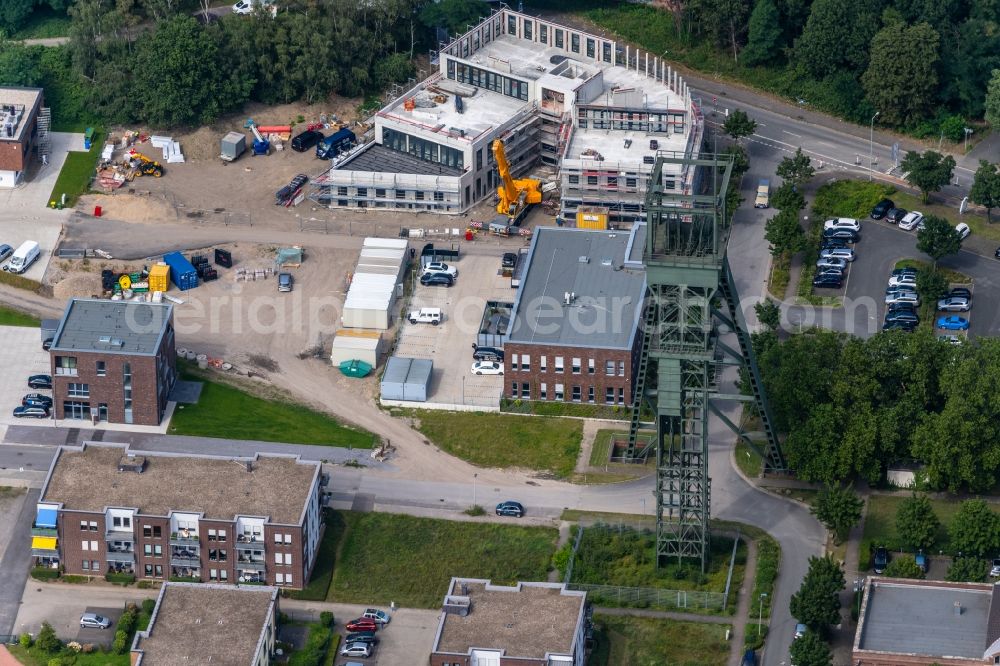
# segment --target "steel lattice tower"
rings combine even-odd
[[[732,175],[733,157],[725,154],[709,154],[693,158],[661,152],[655,161],[646,198],[646,241],[644,254],[647,282],[643,338],[639,359],[626,459],[644,459],[655,445],[657,473],[657,562],[669,557],[697,559],[704,570],[708,552],[708,523],[710,515],[710,480],[708,474],[708,413],[713,411],[763,458],[766,472],[784,471],[785,466],[771,418],[726,255],[729,230],[725,196]],[[763,443],[732,422],[713,403],[722,400],[754,401],[763,427]],[[717,391],[718,374],[725,365],[741,365],[752,388],[752,396],[721,394]],[[692,176],[693,188],[690,192],[663,188],[664,167]],[[655,415],[656,440],[643,448],[637,436],[641,427],[655,424],[642,422],[642,412],[649,408]],[[717,323],[723,323],[738,336],[739,351],[721,343]],[[651,366],[655,366],[655,388],[647,391],[646,384],[653,379]]]

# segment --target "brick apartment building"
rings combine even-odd
[[[162,420],[176,376],[175,336],[172,305],[166,304],[74,298],[68,303],[50,348],[50,360],[53,383],[54,416],[58,419],[78,419],[142,425],[158,425]]]
[[[526,261],[527,266],[513,306],[509,336],[505,341],[505,397],[512,399],[570,402],[610,405],[632,405],[635,374],[641,343],[639,325],[645,288],[645,275],[641,260],[644,225],[636,225],[631,232],[542,227],[536,230]]]
[[[542,582],[519,583],[515,586],[492,585],[489,580],[452,578],[444,602],[429,661],[430,666],[476,666],[480,664],[503,666],[584,666],[586,655],[586,592],[568,590],[563,584]]]
[[[236,588],[212,584],[167,583],[161,587],[148,628],[135,634],[131,650],[131,666],[158,666],[166,664],[209,664],[225,666],[269,666],[273,661],[277,630],[276,620],[279,607],[278,589],[273,587],[250,587]]]
[[[43,93],[42,89],[9,87],[0,87],[0,188],[14,187],[22,181],[29,164],[38,133],[37,121],[43,105]]]
[[[301,589],[306,583],[315,562],[320,535],[320,494],[323,481],[319,462],[300,461],[298,457],[260,454],[251,459],[206,455],[134,452],[119,444],[87,443],[80,447],[61,447],[54,458],[43,487],[32,532],[32,554],[35,566],[60,567],[65,573],[102,576],[108,573],[134,574],[138,579],[202,582],[266,584]]]
[[[992,584],[968,583],[870,577],[866,582],[852,653],[851,666],[980,666],[1000,663],[1000,586]]]

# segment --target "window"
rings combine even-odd
[[[367,197],[367,188],[364,188],[360,187],[358,188],[357,189],[357,196],[362,197]]]
[[[220,572],[220,581],[226,581],[228,578],[228,573],[226,569],[221,569]]]
[[[581,401],[581,386],[572,386],[572,401],[577,402]]]
[[[162,557],[163,555],[162,545],[157,544],[153,546],[153,556],[156,557]]]
[[[287,544],[291,544],[292,542],[292,535],[290,534],[285,534],[284,537],[284,543]]]
[[[85,572],[90,570],[90,561],[88,560],[83,560],[82,563],[82,568]]]
[[[64,375],[77,376],[77,357],[71,357],[57,356],[55,363],[57,375]]]
[[[291,585],[293,584],[293,575],[290,573],[286,573],[285,578],[286,584]]]
[[[511,385],[511,397],[513,398],[517,398],[518,392],[518,382],[514,381]]]
[[[143,525],[143,538],[161,538],[161,527],[157,526]]]
[[[507,33],[509,34],[516,35],[517,31],[517,17],[514,15],[509,15],[508,20]]]
[[[375,193],[376,198],[385,198],[386,196],[386,189],[384,188],[376,188]]]
[[[588,374],[592,374],[591,375],[595,374],[595,363],[594,359],[588,359]]]
[[[276,573],[275,576],[275,581],[276,585],[283,585],[285,577],[283,573]]]
[[[590,403],[594,403],[595,401],[595,390],[593,386],[589,386],[588,389],[588,397],[587,401]]]
[[[89,531],[96,532],[97,530],[97,522],[95,521],[90,521],[89,524]]]
[[[530,355],[524,353],[521,357],[521,371],[530,371]]]
[[[476,171],[483,169],[483,150],[479,149],[476,153]]]
[[[217,534],[215,529],[209,529],[207,532],[207,537],[208,541],[216,541],[217,539]]]
[[[81,547],[83,551],[88,551],[90,550],[89,545],[90,542],[87,540],[83,540],[81,544]]]
[[[425,195],[424,191],[417,190],[419,191],[415,191],[415,199],[419,201],[421,201],[425,199]]]
[[[525,20],[523,24],[523,38],[527,40],[533,40],[533,21]]]
[[[564,371],[564,358],[560,356],[555,356],[554,367],[555,372],[560,372],[560,373]]]
[[[339,186],[337,190],[337,194],[340,196],[347,196],[348,194],[347,187],[345,186]]]
[[[594,39],[588,38],[586,41],[586,54],[588,58],[594,58],[596,54],[596,44]]]
[[[572,374],[580,374],[581,370],[581,358],[575,357],[571,359],[572,361]]]
[[[292,565],[292,554],[290,553],[285,553],[284,556],[284,563],[287,567]]]
[[[548,44],[548,26],[545,24],[539,24],[539,41],[543,44]]]
[[[282,535],[279,533],[274,533],[274,543],[277,544],[281,544],[282,542]]]
[[[161,565],[154,565],[154,577],[163,577],[163,566]]]
[[[625,362],[623,361],[619,361],[618,366],[618,376],[622,376],[621,377],[625,376]]]
[[[143,549],[143,554],[148,557],[153,555],[152,554],[152,545],[150,544],[144,544]]]
[[[521,384],[521,398],[526,399],[530,399],[530,383],[525,382]]]
[[[637,179],[635,178],[626,178],[626,187],[630,188],[634,188],[637,187]]]
[[[212,581],[216,581],[218,578],[218,570],[216,569],[210,569],[209,572],[209,580]]]
[[[543,356],[540,356],[540,371],[542,372],[546,372],[547,368],[547,358],[545,355],[541,355]]]
[[[609,42],[602,42],[602,52],[603,60],[608,63],[612,62],[611,43]]]
[[[568,182],[571,184],[579,184],[579,175],[569,175],[568,178]]]
[[[106,365],[105,361],[96,361],[96,372],[97,376],[106,376]]]
[[[440,202],[444,200],[444,193],[440,191],[434,191],[433,196],[433,200],[439,202]]]
[[[144,567],[144,572],[145,576],[150,577],[153,575],[153,566],[150,564],[146,564]]]
[[[555,31],[555,46],[560,49],[564,48],[564,30],[556,28]]]
[[[519,354],[511,354],[511,370],[519,370]]]
[[[576,33],[571,33],[571,51],[575,53],[580,53],[580,35]]]
[[[88,529],[88,522],[86,521],[81,520],[80,523],[80,527],[81,531],[87,531]]]
[[[539,390],[539,397],[542,401],[547,399],[547,383],[540,383]]]
[[[619,386],[618,391],[618,403],[623,404],[625,403],[624,388]]]
[[[564,385],[559,383],[555,384],[555,399],[560,401],[564,399]]]
[[[615,363],[612,359],[606,362],[606,366],[605,373],[607,376],[614,376],[615,372]]]
[[[283,562],[283,557],[282,553],[276,553],[274,554],[275,564],[280,566]]]
[[[226,530],[224,530],[220,529],[219,531],[218,529],[218,541],[223,542],[227,541],[226,540]]]
[[[131,528],[131,518],[127,516],[116,516],[112,518],[113,526],[117,528]]]
[[[606,390],[605,400],[606,404],[614,404],[614,387],[607,387]]]
[[[615,176],[607,176],[607,187],[610,189],[617,189],[618,183],[618,178]]]
[[[597,185],[598,183],[598,176],[594,175],[588,175],[587,178],[587,184],[590,185]]]
[[[89,397],[89,385],[82,383],[69,383],[68,386],[67,395],[71,397]]]

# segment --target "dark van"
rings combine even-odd
[[[319,142],[316,146],[316,157],[320,159],[332,159],[343,152],[346,152],[355,143],[355,136],[351,130],[343,128]]]
[[[291,142],[292,149],[298,152],[304,152],[308,150],[324,139],[324,135],[320,132],[313,130],[307,130],[294,137]]]

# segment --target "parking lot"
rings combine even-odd
[[[431,359],[434,363],[434,370],[428,396],[428,402],[460,405],[497,406],[502,392],[504,380],[502,376],[478,376],[471,374],[473,345],[488,300],[514,302],[515,290],[510,287],[510,278],[500,275],[502,251],[498,250],[496,256],[462,256],[454,265],[459,271],[457,279],[452,287],[420,285],[415,275],[415,288],[409,310],[425,307],[436,307],[442,309],[442,323],[436,326],[429,324],[411,324],[404,318],[397,352],[397,356]]]
[[[418,664],[426,663],[430,655],[439,618],[440,611],[419,609],[397,609],[392,615],[392,621],[377,632],[379,643],[369,658],[349,657],[342,657],[338,654],[335,664],[339,666],[353,661],[367,665]],[[341,647],[343,647],[343,637],[347,635],[343,624],[360,615],[364,609],[358,606],[354,615],[344,614],[336,617],[336,629],[341,635]]]
[[[44,419],[19,419],[12,416],[13,409],[21,404],[21,398],[27,393],[36,391],[27,387],[27,378],[34,374],[48,374],[50,370],[48,353],[42,349],[40,330],[34,327],[5,327],[0,327],[0,337],[5,342],[0,347],[0,367],[4,367],[7,379],[0,386],[0,427],[15,424],[51,423]],[[37,391],[50,396],[50,391]]]

